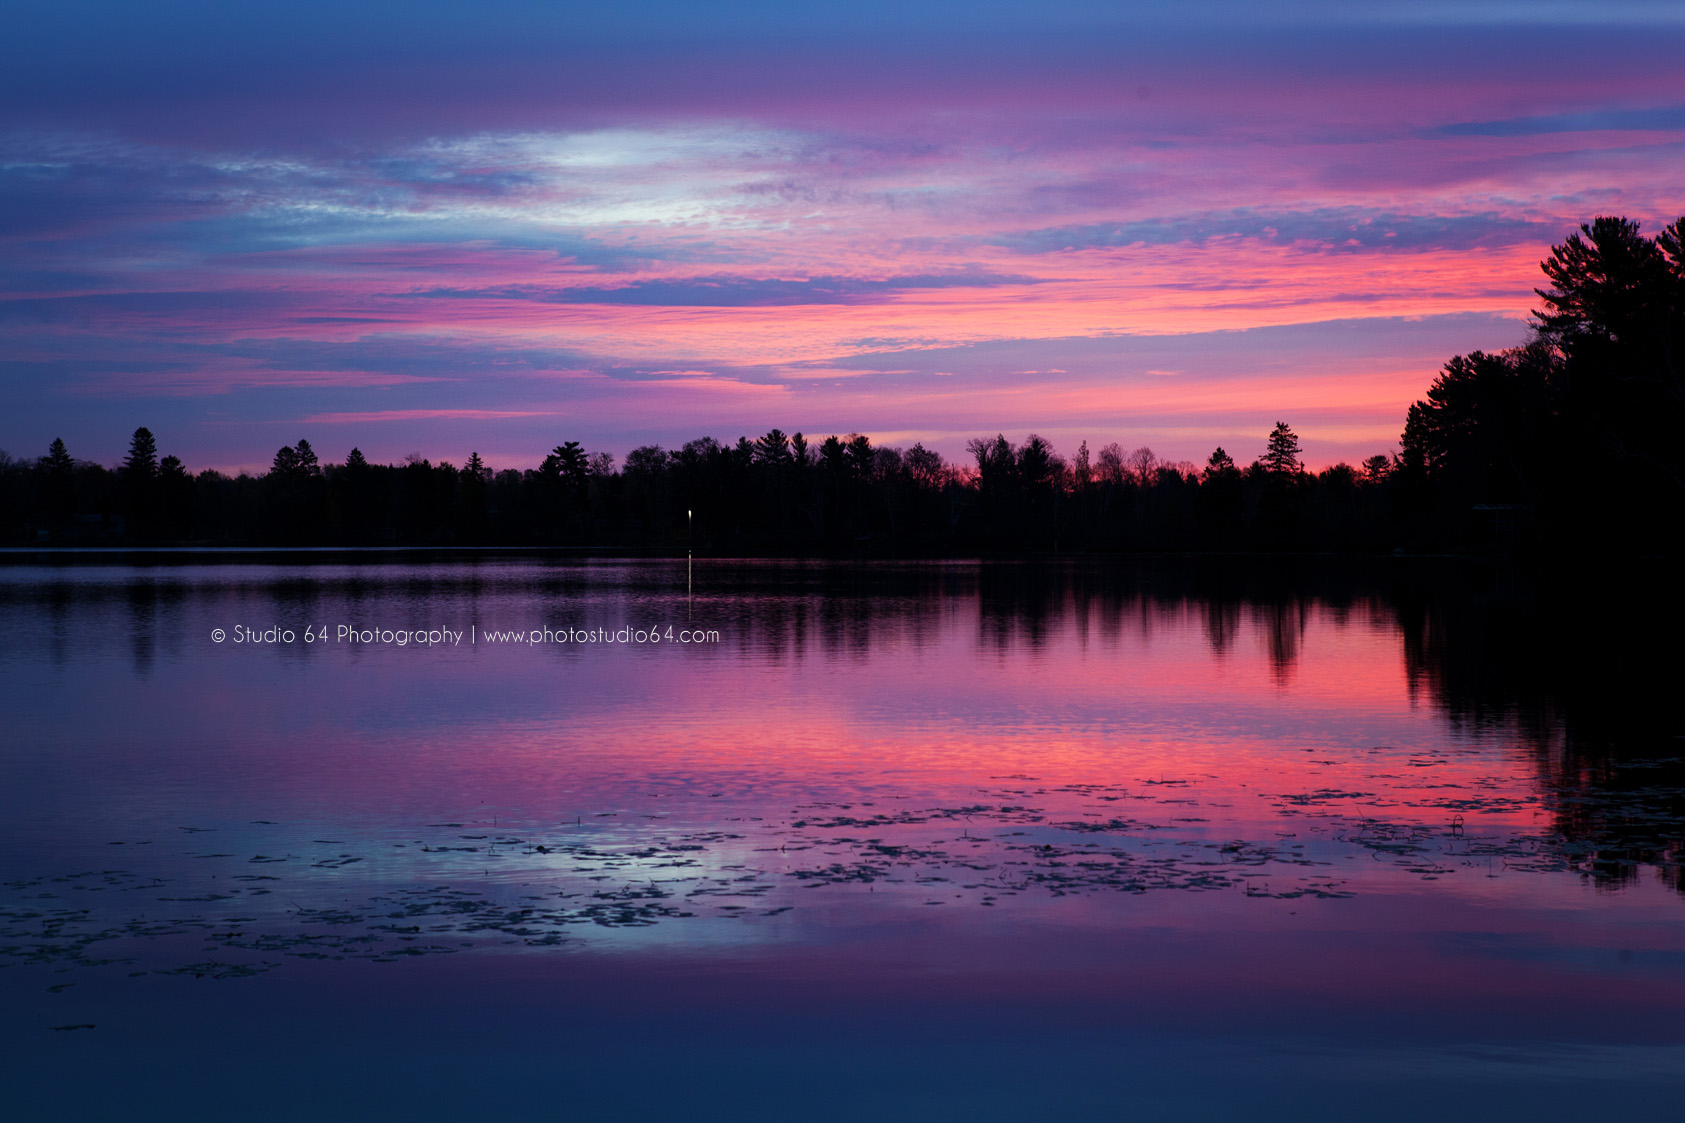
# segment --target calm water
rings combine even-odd
[[[549,1118],[1063,1118],[1076,1109],[1105,1118],[1580,1118],[1675,1110],[1685,1079],[1685,906],[1679,863],[1685,818],[1675,678],[1664,666],[1635,671],[1499,579],[1343,572],[1238,573],[1217,568],[697,564],[690,596],[683,562],[583,563],[516,557],[415,561],[379,555],[48,566],[22,555],[0,569],[0,1097],[11,1118],[472,1118],[512,1110]]]

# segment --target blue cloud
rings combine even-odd
[[[1383,248],[1420,249],[1459,249],[1547,240],[1556,227],[1490,213],[1451,216],[1398,214],[1355,207],[1343,207],[1298,211],[1269,212],[1246,207],[1220,213],[1119,223],[1105,223],[1046,228],[999,236],[991,243],[1023,253],[1038,254],[1063,250],[1138,245],[1199,244],[1216,237],[1245,237],[1283,245],[1307,245],[1334,251]]]
[[[1685,105],[1639,109],[1614,109],[1565,114],[1518,117],[1498,120],[1456,123],[1430,130],[1428,135],[1445,137],[1464,136],[1508,137],[1562,133],[1601,131],[1685,131]]]
[[[539,288],[524,285],[473,289],[437,288],[417,294],[441,298],[499,298],[563,304],[602,304],[689,307],[744,307],[849,304],[908,290],[1035,284],[1035,277],[973,273],[899,276],[876,280],[822,275],[801,280],[762,279],[721,276],[642,281],[614,287]]]

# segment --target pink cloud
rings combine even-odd
[[[445,409],[400,409],[359,412],[318,413],[301,419],[302,423],[340,424],[427,420],[495,420],[565,415],[559,411]]]

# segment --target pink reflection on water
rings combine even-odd
[[[1547,791],[1527,750],[1510,735],[1463,736],[1411,691],[1399,626],[1380,597],[1225,602],[1068,589],[1026,596],[978,586],[963,567],[938,590],[860,594],[793,583],[727,595],[714,577],[689,601],[660,566],[572,570],[520,565],[400,570],[400,579],[326,567],[297,589],[289,571],[187,572],[173,592],[89,584],[59,619],[14,597],[6,613],[39,653],[61,634],[60,660],[25,658],[8,714],[22,734],[9,759],[25,782],[7,799],[15,872],[32,876],[94,860],[182,883],[236,882],[230,906],[268,908],[279,889],[309,918],[331,906],[372,924],[402,893],[416,925],[386,925],[386,936],[508,907],[487,931],[618,953],[858,944],[921,960],[925,940],[1023,948],[1175,931],[1243,957],[1252,938],[1353,940],[1318,955],[1370,963],[1365,940],[1428,934],[1467,924],[1486,941],[1476,950],[1417,947],[1408,954],[1473,972],[1522,931],[1545,962],[1667,944],[1679,927],[1677,900],[1651,880],[1614,899],[1588,888],[1554,837]],[[474,639],[442,648],[369,644],[211,644],[210,629],[238,623],[289,628],[450,628]],[[721,641],[693,646],[484,642],[487,631],[668,626],[715,628]],[[419,886],[447,886],[473,899],[418,898]]]

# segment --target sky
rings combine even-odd
[[[766,432],[865,433],[881,444],[925,444],[960,459],[971,436],[1042,434],[1064,453],[1114,442],[1201,463],[1218,444],[1248,462],[1278,419],[1295,427],[1313,467],[1394,450],[1405,410],[1452,354],[1522,343],[1548,249],[1596,214],[1626,214],[1651,231],[1685,213],[1685,5],[1666,3],[882,3],[431,3],[11,1],[0,49],[0,450],[32,458],[62,435],[75,456],[113,464],[141,424],[191,469],[262,470],[278,446],[307,438],[324,459],[424,457],[527,468],[564,439],[606,452]]]

